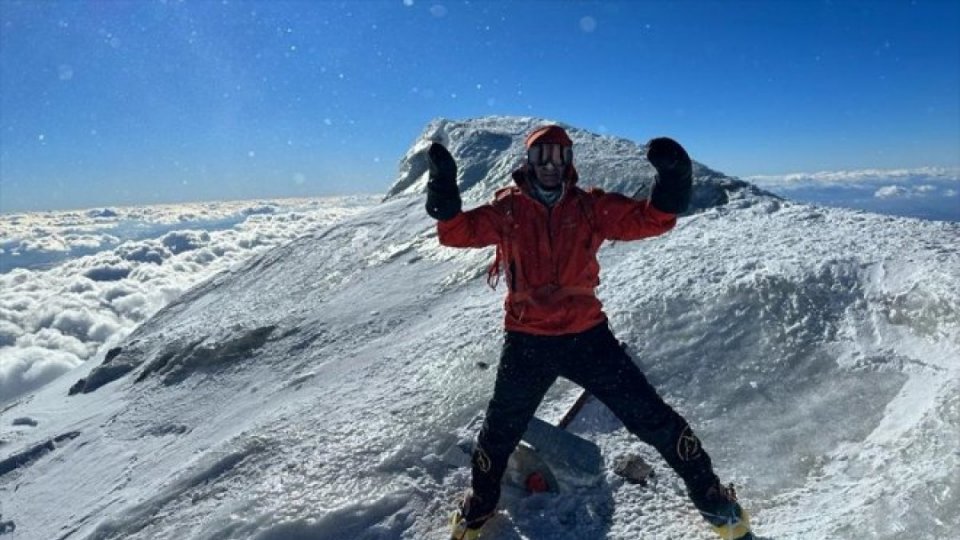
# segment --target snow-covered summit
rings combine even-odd
[[[18,539],[245,539],[270,540],[443,539],[450,504],[467,483],[467,471],[448,467],[439,456],[462,437],[489,397],[500,345],[503,291],[490,291],[483,278],[491,251],[441,248],[415,184],[424,180],[407,168],[387,200],[269,251],[198,285],[143,323],[103,359],[87,363],[0,412],[0,529]],[[600,297],[613,327],[666,399],[691,419],[725,479],[736,482],[763,539],[949,538],[960,526],[960,225],[819,208],[758,195],[696,212],[666,235],[640,242],[619,242],[603,249]],[[490,540],[547,539],[710,538],[672,473],[600,406],[593,405],[571,428],[600,445],[608,463],[628,452],[639,452],[657,468],[656,480],[645,486],[629,484],[609,471],[597,486],[557,495],[538,495],[513,504],[489,529]],[[576,397],[576,389],[562,381],[548,395],[538,414],[551,421]],[[475,192],[484,200],[495,176],[476,172]]]
[[[398,178],[387,192],[386,200],[402,194],[419,194],[425,191],[428,170],[425,151],[431,142],[439,142],[448,147],[459,166],[458,184],[467,204],[489,201],[496,190],[512,183],[510,174],[523,162],[525,137],[536,127],[556,123],[564,127],[574,142],[574,161],[581,179],[581,185],[642,197],[647,196],[656,171],[645,158],[646,147],[628,139],[597,134],[574,126],[541,118],[491,116],[463,121],[438,119],[429,123],[401,161]],[[748,183],[713,170],[694,160],[694,189],[690,212],[727,203],[732,200],[759,196],[776,197]]]

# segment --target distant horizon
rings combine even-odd
[[[293,194],[267,195],[251,195],[247,197],[231,198],[217,198],[213,195],[208,198],[188,199],[179,200],[175,199],[137,202],[107,202],[78,206],[47,207],[30,209],[7,209],[5,205],[0,202],[0,215],[11,215],[56,212],[75,212],[108,209],[145,207],[150,206],[179,205],[246,202],[265,201],[285,201],[301,199],[315,199],[365,197],[373,197],[385,194],[378,192],[342,192],[344,193]],[[2,201],[2,193],[0,193],[0,201]]]
[[[921,167],[914,169],[870,169],[843,171],[796,172],[780,175],[759,175],[736,177],[794,202],[857,210],[896,216],[938,220],[960,221],[960,167]],[[380,197],[385,196],[390,186],[381,191],[331,194],[267,195],[227,199],[222,198],[134,203],[108,203],[85,206],[24,210],[8,210],[0,207],[0,216],[7,216],[52,213],[90,212],[95,210],[164,206],[246,203],[260,202],[265,203],[312,199]],[[589,185],[589,179],[585,179],[585,185]]]
[[[299,193],[284,192],[253,194],[237,197],[224,197],[211,194],[197,198],[161,198],[138,201],[126,200],[121,196],[108,197],[100,202],[81,203],[71,206],[71,202],[56,206],[28,206],[10,207],[4,197],[3,190],[4,185],[0,182],[0,215],[42,212],[81,211],[109,207],[130,207],[156,205],[243,201],[252,201],[260,199],[288,199],[369,196],[385,195],[396,180],[396,176],[378,189],[365,185],[368,191],[327,190],[321,189],[314,193],[307,191]],[[694,160],[709,168],[727,176],[741,179],[753,183],[759,178],[784,179],[795,177],[808,180],[823,175],[846,175],[853,176],[863,173],[874,173],[882,175],[886,173],[905,173],[912,174],[933,170],[948,173],[960,180],[960,164],[949,166],[923,166],[911,168],[869,168],[846,170],[820,170],[798,171],[776,174],[765,173],[739,176],[730,174],[711,165],[698,160],[696,156],[691,156]],[[268,188],[272,184],[264,181],[263,186]],[[510,179],[505,177],[504,184],[510,183]],[[589,179],[583,179],[584,183],[589,185]],[[403,156],[398,156],[398,166]]]
[[[13,214],[43,212],[76,211],[89,210],[107,207],[129,207],[155,205],[242,201],[251,201],[261,199],[290,199],[386,195],[396,178],[383,185],[381,190],[355,191],[319,191],[315,193],[305,192],[297,194],[285,193],[268,194],[253,194],[236,198],[225,198],[214,195],[196,199],[176,198],[138,201],[126,201],[113,198],[114,202],[84,203],[80,206],[70,206],[32,207],[20,207],[10,208],[4,199],[2,189],[4,184],[0,183],[0,214]],[[740,176],[731,174],[698,160],[695,156],[691,156],[694,160],[709,168],[727,176],[741,179],[753,183],[762,178],[789,180],[793,178],[801,182],[823,176],[835,175],[852,177],[863,174],[890,175],[896,172],[899,176],[934,171],[945,173],[960,180],[960,164],[943,166],[923,166],[911,168],[869,168],[846,170],[824,170],[794,171],[776,174],[765,173]],[[504,178],[505,185],[511,180]],[[398,156],[398,166],[402,157]],[[584,179],[585,183],[589,184],[589,179]]]
[[[467,119],[493,115],[543,118],[641,143],[661,134],[678,139],[697,161],[731,176],[785,175],[799,172],[960,166],[960,9],[960,3],[923,0],[908,2],[783,0],[778,2],[686,0],[671,2],[473,2],[458,0],[383,0],[341,3],[284,1],[204,2],[96,2],[3,0],[0,11],[0,211],[287,196],[330,196],[387,191],[397,164],[424,126],[436,118]]]

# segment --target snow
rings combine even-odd
[[[15,539],[201,538],[206,539],[441,539],[454,498],[468,484],[468,471],[444,464],[441,453],[465,435],[490,396],[501,339],[502,295],[484,284],[492,250],[456,250],[438,246],[434,226],[423,210],[424,166],[417,153],[433,138],[446,141],[459,162],[467,207],[489,198],[517,158],[523,133],[538,119],[488,118],[462,122],[431,122],[403,161],[398,179],[384,201],[301,235],[207,278],[143,321],[102,361],[88,361],[0,411],[0,525],[16,525]],[[612,326],[664,397],[691,420],[724,480],[735,482],[762,539],[949,538],[960,520],[960,225],[824,208],[786,201],[697,164],[695,213],[681,218],[676,230],[645,242],[616,242],[603,249],[600,295]],[[650,449],[628,434],[603,406],[591,403],[570,429],[601,446],[608,468],[599,484],[556,495],[539,495],[510,502],[486,530],[485,539],[712,538],[682,492],[681,482]],[[641,191],[652,175],[639,146],[573,129],[582,182],[631,193]],[[610,470],[617,457],[637,453],[655,468],[648,486],[628,484]],[[579,393],[572,384],[561,381],[549,393],[538,415],[554,422]]]

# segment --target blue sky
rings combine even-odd
[[[809,171],[960,165],[960,3],[945,1],[593,2],[403,1],[322,2],[154,1],[21,2],[0,0],[0,211],[10,211],[220,199],[383,192],[395,178],[397,163],[428,121],[436,117],[467,118],[493,114],[539,116],[642,142],[664,133],[680,140],[697,160],[726,173],[741,176]]]

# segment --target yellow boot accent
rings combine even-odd
[[[741,517],[736,523],[718,526],[710,524],[711,528],[724,540],[738,540],[748,535],[751,531],[750,527],[749,516],[746,510],[741,509]]]
[[[452,530],[451,540],[477,540],[480,535],[480,528],[473,529],[467,527],[466,520],[463,519],[459,511],[453,513],[451,522]]]

